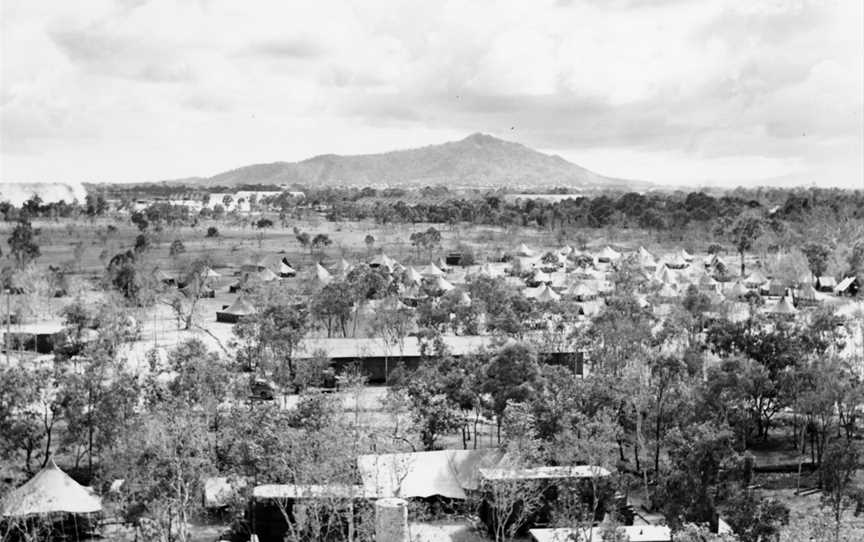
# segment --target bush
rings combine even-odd
[[[215,226],[211,226],[207,228],[206,237],[209,238],[216,238],[220,235],[218,230]]]

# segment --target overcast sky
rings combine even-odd
[[[776,178],[825,186],[864,187],[864,3],[860,0],[785,1],[655,0],[371,1],[104,0],[70,1],[2,0],[2,119],[0,180],[139,181],[210,175],[250,163],[299,160],[321,153],[357,154],[438,143],[481,131],[559,155],[602,174],[679,184],[717,182],[731,186]]]

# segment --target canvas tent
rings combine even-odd
[[[749,288],[757,288],[769,280],[760,272],[757,269],[744,279],[744,284]]]
[[[285,261],[280,262],[279,275],[280,277],[287,278],[296,276],[296,270],[289,265]]]
[[[595,299],[598,295],[596,291],[584,282],[580,282],[573,286],[568,292],[568,294],[578,301],[587,301]]]
[[[381,253],[372,258],[369,263],[369,266],[373,268],[380,267],[385,267],[388,271],[392,271],[396,263],[397,262],[385,254]]]
[[[739,299],[747,295],[749,291],[740,281],[736,281],[735,284],[726,291],[726,296],[730,299]]]
[[[442,277],[446,274],[442,270],[437,267],[434,263],[430,262],[427,266],[423,268],[420,272],[423,276],[430,277]]]
[[[252,304],[242,297],[238,297],[232,305],[216,313],[217,318],[217,322],[230,323],[236,323],[242,317],[253,314],[257,311]]]
[[[784,295],[778,302],[766,308],[766,310],[770,315],[784,317],[790,317],[795,315],[798,311],[791,302],[788,297]]]
[[[528,247],[522,242],[517,249],[516,254],[521,257],[532,257],[536,256],[536,252]]]
[[[541,303],[556,302],[560,300],[561,296],[552,289],[548,285],[544,284],[544,285],[540,287],[538,292],[532,298]]]
[[[598,261],[606,263],[618,260],[620,258],[621,254],[610,247],[606,246],[597,256]]]
[[[437,291],[446,292],[451,290],[455,287],[453,285],[442,277],[438,276],[432,283],[432,289]]]
[[[32,516],[41,516],[60,513],[81,514],[99,513],[102,509],[101,499],[90,490],[76,482],[64,472],[50,459],[46,467],[24,484],[6,495],[0,502],[0,517],[9,518],[24,518]]]
[[[405,283],[409,285],[416,285],[422,283],[422,276],[413,266],[409,266],[405,273],[404,278]]]
[[[315,268],[315,278],[320,284],[325,285],[332,281],[332,276],[329,271],[323,267],[320,263],[316,263]]]

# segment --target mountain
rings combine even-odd
[[[480,188],[493,187],[526,188],[537,186],[565,186],[575,188],[647,188],[649,183],[605,177],[565,160],[559,156],[541,153],[518,143],[505,141],[488,135],[477,133],[458,141],[412,149],[375,154],[345,156],[329,154],[317,156],[300,162],[280,162],[252,165],[218,174],[198,181],[206,186],[227,186],[261,184],[285,185],[296,184],[315,186],[411,186],[444,185],[455,188]]]

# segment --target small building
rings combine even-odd
[[[860,286],[857,277],[845,277],[834,289],[834,293],[837,295],[843,295],[854,296],[858,293]]]
[[[836,279],[832,276],[821,276],[816,278],[816,287],[818,291],[825,292],[831,292],[837,287],[837,283]]]

